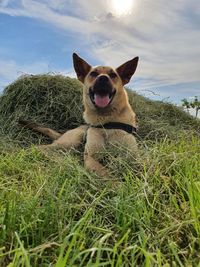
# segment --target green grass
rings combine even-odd
[[[143,143],[141,149],[143,153],[139,163],[138,171],[133,170],[132,162],[126,162],[123,178],[119,187],[112,188],[110,181],[106,182],[93,174],[86,172],[82,166],[81,154],[75,153],[53,152],[47,155],[41,154],[34,146],[26,150],[16,147],[2,145],[0,160],[0,227],[0,266],[54,266],[58,267],[73,266],[198,266],[200,259],[200,159],[200,140],[194,136],[187,137],[182,136],[175,142],[167,140],[155,143]],[[123,177],[118,177],[120,181]]]
[[[115,267],[143,266],[147,267],[156,266],[200,266],[200,122],[172,104],[152,101],[128,90],[130,102],[136,112],[139,126],[137,139],[141,153],[137,160],[131,157],[127,151],[120,149],[120,155],[116,157],[116,149],[110,148],[101,155],[113,175],[119,182],[118,186],[113,186],[112,181],[106,181],[92,173],[87,172],[83,167],[83,151],[76,151],[66,152],[60,151],[43,154],[33,145],[50,141],[40,135],[18,126],[18,119],[21,117],[35,121],[62,131],[76,126],[82,123],[81,84],[76,80],[57,75],[37,75],[22,77],[7,87],[0,97],[0,248],[0,267],[7,267],[45,267],[49,266],[62,267],[79,267],[83,266],[96,267],[102,266]]]

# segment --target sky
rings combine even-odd
[[[172,1],[160,0],[39,0],[0,0],[0,92],[7,85],[23,74],[34,74],[51,72],[76,77],[72,65],[72,53],[75,52],[92,65],[107,65],[116,67],[136,56],[140,57],[138,68],[129,85],[134,91],[156,100],[162,100],[180,104],[183,98],[192,99],[195,95],[200,96],[200,2],[196,0],[176,0]]]

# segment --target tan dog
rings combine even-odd
[[[77,148],[83,141],[86,136],[86,141],[84,153],[84,163],[86,168],[95,172],[102,176],[108,175],[106,168],[98,162],[97,157],[101,149],[112,143],[116,143],[119,145],[124,145],[134,152],[137,150],[137,146],[134,134],[135,128],[136,126],[135,115],[128,101],[128,97],[124,87],[130,80],[136,69],[138,62],[138,57],[135,58],[125,63],[116,69],[109,67],[102,66],[92,67],[85,61],[76,54],[74,52],[73,57],[74,68],[78,78],[84,85],[83,92],[84,112],[83,116],[87,125],[83,125],[77,128],[68,131],[62,135],[54,130],[40,126],[36,124],[23,121],[19,122],[29,128],[42,133],[48,136],[54,140],[53,144],[41,146],[43,148],[64,148],[68,149],[73,148]]]

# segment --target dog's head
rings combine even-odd
[[[137,57],[121,65],[115,69],[111,67],[103,66],[92,67],[84,60],[74,53],[73,56],[74,69],[75,69],[78,79],[83,83],[85,87],[84,92],[84,99],[87,105],[92,109],[104,110],[108,110],[112,105],[117,104],[124,90],[123,86],[129,82],[137,67],[139,57]]]

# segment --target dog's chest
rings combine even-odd
[[[136,140],[133,134],[130,134],[120,129],[100,129],[91,127],[91,128],[88,129],[86,137],[86,143],[94,146],[98,146],[100,145],[105,147],[111,144],[113,144],[117,146],[125,146],[131,149],[137,146],[136,144]]]

